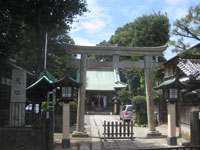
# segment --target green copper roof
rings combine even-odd
[[[51,83],[55,82],[56,80],[57,82],[57,79],[47,71],[42,71],[44,72],[41,72],[39,76],[37,81],[28,87],[27,86],[27,90],[29,90],[33,88],[33,87],[37,88],[35,87],[39,87],[42,86],[40,87],[44,86],[44,82],[46,86],[51,87]]]
[[[117,88],[123,88],[127,86],[128,85],[120,81],[120,77],[119,74],[118,69],[108,69],[102,68],[104,69],[87,69],[86,76],[86,90],[104,91],[113,91]],[[80,79],[79,76],[79,72],[78,75],[78,79]]]
[[[54,82],[58,80],[52,75],[52,74],[45,70],[46,71],[41,72],[38,79],[40,79],[45,76],[46,78],[47,76],[47,78],[50,82]]]
[[[156,87],[153,89],[160,89],[171,85],[175,83],[176,82],[176,78],[174,77],[172,78],[171,78],[167,80],[166,80]]]

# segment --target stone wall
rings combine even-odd
[[[180,133],[181,137],[187,140],[188,141],[190,141],[190,125],[180,123],[180,127],[179,125],[180,129]]]
[[[200,110],[200,106],[199,104],[193,105],[195,104],[182,104],[180,107],[180,120],[179,124],[180,130],[180,137],[181,137],[189,141],[190,141],[191,137],[191,121],[190,123],[191,112],[195,110]]]
[[[31,128],[9,128],[3,127],[5,128],[0,128],[0,150],[44,150],[48,149],[49,150],[53,150],[53,140],[54,142],[53,135],[53,114],[51,111],[48,116],[49,119],[47,121],[46,116],[47,116],[44,112],[42,115],[42,117],[43,119],[41,128],[37,129]]]
[[[41,129],[22,128],[21,128],[0,128],[0,149],[3,150],[44,150],[44,137]]]

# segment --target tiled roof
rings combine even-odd
[[[176,78],[175,77],[171,77],[171,78],[162,82],[161,84],[154,88],[155,89],[161,89],[165,87],[169,86],[173,84],[175,84],[176,80]]]
[[[197,80],[200,80],[200,60],[198,59],[180,59],[179,63],[177,65],[178,68],[183,71],[184,75],[185,73],[186,75],[191,77]]]
[[[120,76],[118,70],[118,69],[100,68],[98,69],[87,69],[86,74],[86,90],[95,91],[115,91],[116,88],[122,88],[127,87],[127,84],[120,81]],[[80,80],[79,73],[77,74],[78,80],[78,81]]]

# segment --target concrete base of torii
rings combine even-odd
[[[72,133],[72,137],[88,137],[90,136],[86,133],[88,132],[79,132],[75,131]]]
[[[160,137],[161,135],[162,134],[158,131],[148,131],[150,130],[146,131],[147,138],[148,136],[149,138],[152,137]]]

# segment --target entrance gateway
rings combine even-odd
[[[85,135],[84,130],[84,124],[85,104],[86,72],[86,68],[144,68],[145,76],[146,97],[147,107],[148,123],[148,127],[147,136],[151,136],[160,135],[160,133],[155,129],[154,114],[154,110],[152,92],[151,68],[157,68],[162,67],[162,63],[158,63],[154,62],[151,58],[151,56],[162,56],[163,51],[167,49],[167,45],[155,47],[115,47],[93,46],[82,46],[66,44],[65,46],[67,53],[74,54],[81,54],[81,59],[79,60],[71,61],[67,62],[67,66],[74,67],[80,66],[80,81],[82,84],[81,88],[79,89],[78,96],[78,103],[77,122],[76,131],[73,136],[83,136]],[[87,60],[87,55],[104,55],[113,56],[113,61],[111,62],[103,62]],[[143,56],[145,60],[140,60],[136,62],[120,62],[120,56]]]

